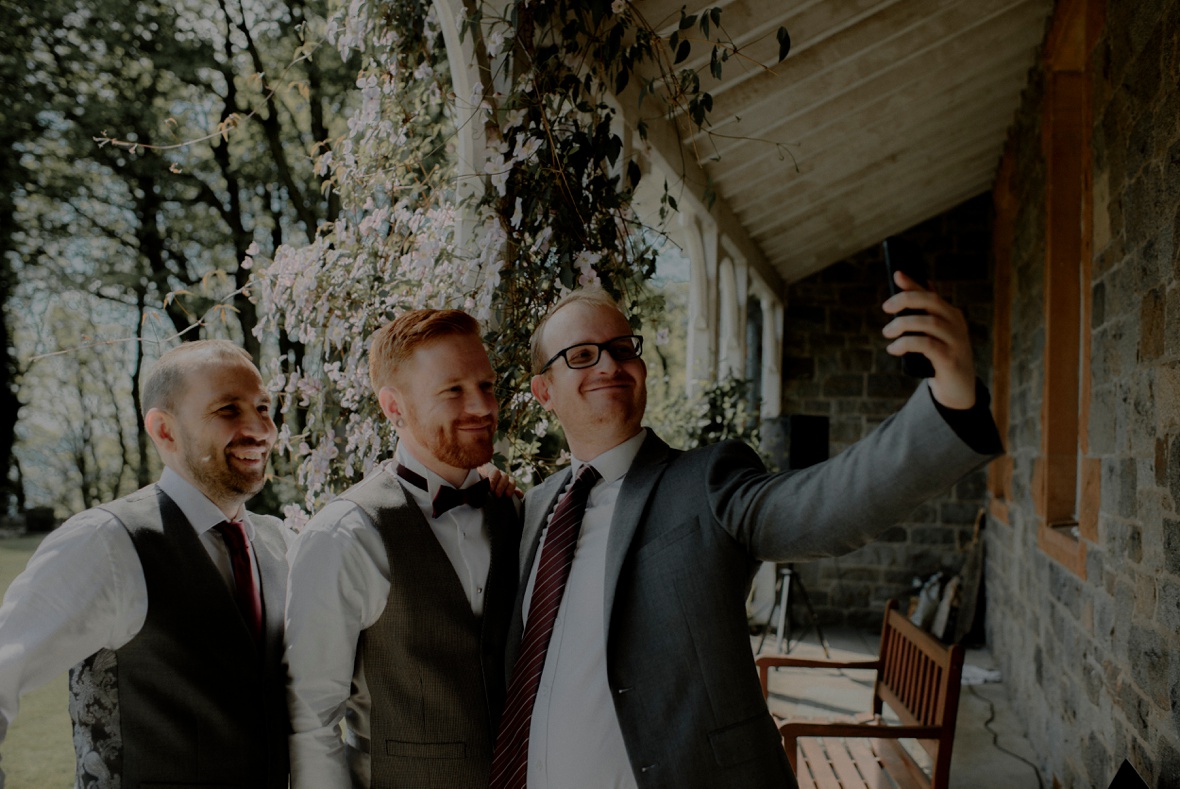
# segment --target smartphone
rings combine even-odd
[[[901,271],[925,288],[929,288],[929,279],[924,259],[918,246],[910,240],[896,236],[888,238],[882,243],[890,294],[894,295],[901,291],[894,279],[895,272]],[[923,354],[911,352],[902,356],[902,369],[905,374],[919,378],[929,378],[935,374],[930,362]],[[926,314],[921,310],[907,310],[902,311],[899,315]]]

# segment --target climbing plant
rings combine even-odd
[[[665,184],[655,227],[644,226],[631,206],[644,172],[639,153],[648,129],[640,122],[635,143],[629,146],[619,113],[620,102],[635,101],[655,115],[674,116],[684,129],[708,129],[712,98],[701,86],[702,70],[715,75],[742,52],[725,33],[721,8],[672,20],[674,31],[665,37],[629,0],[462,1],[461,39],[471,49],[480,77],[471,96],[454,95],[444,36],[434,4],[421,0],[354,0],[339,9],[328,26],[329,41],[345,55],[359,51],[364,61],[356,82],[362,98],[345,137],[328,145],[315,163],[341,202],[341,214],[308,245],[281,247],[270,261],[257,261],[254,290],[266,318],[260,333],[280,326],[307,347],[302,363],[286,375],[272,371],[283,409],[307,409],[300,433],[285,428],[279,447],[296,458],[304,508],[312,509],[387,454],[393,434],[368,391],[366,341],[378,326],[405,310],[424,306],[464,308],[481,320],[501,383],[501,460],[524,484],[557,461],[546,440],[549,424],[528,393],[528,340],[533,326],[556,297],[581,284],[600,282],[634,316],[649,313],[656,297],[644,284],[655,271],[655,240],[678,203]],[[486,143],[487,159],[462,170],[456,161],[455,134],[466,124]],[[698,70],[683,66],[697,47],[709,52],[708,65]],[[789,51],[789,36],[778,30],[780,61]],[[467,189],[463,178],[478,178],[478,189]]]

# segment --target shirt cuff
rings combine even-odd
[[[979,455],[995,455],[1004,453],[1003,444],[993,417],[990,411],[990,392],[980,379],[976,378],[975,389],[975,404],[969,409],[956,409],[947,407],[938,402],[931,391],[930,396],[936,409],[947,424],[964,443]]]

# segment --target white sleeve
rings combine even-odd
[[[288,695],[292,732],[290,739],[291,789],[320,789],[351,786],[349,771],[338,726],[348,705],[358,661],[356,653],[360,633],[374,623],[383,612],[390,590],[388,562],[381,538],[362,511],[349,502],[339,500],[327,506],[303,528],[292,547],[286,614],[286,660],[289,679]]]
[[[93,508],[75,516],[45,537],[22,572],[10,585],[0,606],[0,742],[17,713],[21,695],[35,689],[101,649],[122,647],[141,630],[147,614],[147,590],[141,564],[129,534],[111,514]]]

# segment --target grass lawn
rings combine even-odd
[[[72,789],[74,778],[74,758],[71,727],[67,706],[67,677],[63,674],[44,686],[25,695],[21,700],[19,713],[0,749],[0,766],[6,774],[5,789]],[[41,537],[0,538],[0,590],[5,590],[24,567],[40,541]]]

